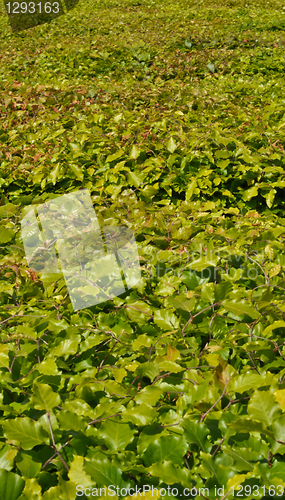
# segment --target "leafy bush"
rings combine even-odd
[[[6,500],[42,500],[86,498],[84,488],[99,489],[93,496],[101,497],[100,488],[115,485],[120,491],[108,496],[121,499],[121,488],[165,488],[167,493],[156,498],[184,497],[183,488],[191,490],[190,498],[233,498],[240,488],[243,497],[278,498],[284,487],[285,420],[285,303],[284,299],[285,255],[283,244],[285,229],[283,189],[285,185],[283,124],[284,12],[281,2],[220,3],[131,0],[94,2],[88,0],[66,15],[45,26],[12,35],[4,11],[0,18],[2,55],[1,72],[0,285],[1,380],[0,497]],[[142,281],[130,294],[74,313],[63,283],[51,281],[45,289],[37,273],[27,267],[20,231],[21,210],[83,187],[89,189],[99,220],[109,225],[127,224],[135,233],[141,261]]]

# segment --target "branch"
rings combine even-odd
[[[90,422],[87,424],[90,425],[104,420],[117,416],[121,415],[119,414],[121,413],[118,413],[114,414],[110,416],[101,418],[102,419],[97,419]]]
[[[67,470],[68,472],[69,470],[69,468],[65,461],[57,449],[56,446],[55,442],[52,428],[50,419],[50,415],[48,411],[47,413],[47,417],[50,430],[53,446],[51,447],[55,450],[56,454],[60,459]]]
[[[226,392],[226,388],[228,383],[227,381],[224,387],[223,391],[221,395],[215,403],[209,408],[205,414],[202,414],[200,421],[201,422],[202,422],[212,409],[216,406],[218,402],[222,399]]]
[[[194,315],[193,317],[191,313],[190,314],[190,318],[184,326],[182,330],[182,336],[184,336],[184,332],[187,327],[192,321],[193,319],[204,312],[209,309],[211,309],[217,305],[220,305],[220,302],[217,302],[205,308]]]
[[[56,453],[53,455],[47,460],[43,466],[42,465],[41,471],[52,461],[55,456],[56,458],[57,453]],[[69,444],[69,443],[72,438],[70,438],[65,444],[60,447],[58,451],[59,451],[65,447],[65,446]]]
[[[219,444],[213,453],[212,456],[216,456],[214,455],[216,454],[218,450],[221,446],[225,439],[225,438],[224,436],[221,440],[220,444]]]
[[[252,262],[258,266],[259,266],[263,273],[264,274],[266,283],[269,284],[269,279],[267,274],[261,265],[253,259],[247,254],[247,256]]]
[[[260,375],[260,373],[255,363],[254,362],[252,357],[246,349],[245,351],[247,355],[251,361],[253,366],[259,375]]]
[[[46,317],[46,315],[27,315],[15,314],[6,319],[1,322],[0,321],[0,325],[5,324],[3,323],[7,322],[11,319],[15,317],[21,317],[19,318],[26,317],[30,317],[37,318]]]

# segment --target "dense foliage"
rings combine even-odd
[[[1,14],[0,116],[0,341],[1,396],[0,403],[0,498],[4,500],[75,500],[76,488],[124,487],[151,485],[155,488],[177,488],[179,498],[183,498],[183,488],[209,488],[187,498],[230,499],[242,484],[241,498],[278,498],[285,485],[285,303],[284,196],[284,80],[285,10],[281,1],[221,2],[176,0],[86,0],[65,16],[37,28],[12,34],[3,8]],[[62,282],[52,282],[45,289],[38,274],[27,267],[19,223],[29,206],[81,188],[89,189],[98,219],[108,225],[125,224],[135,232],[141,261],[142,281],[131,293],[75,313]],[[218,498],[215,488],[225,488]],[[169,493],[158,498],[176,498]]]

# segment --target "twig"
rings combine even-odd
[[[216,456],[214,455],[216,454],[218,450],[221,446],[225,439],[225,437],[223,437],[220,443],[215,450],[212,455],[212,456]]]
[[[69,470],[69,468],[65,461],[57,449],[56,446],[55,442],[52,428],[50,419],[50,415],[48,411],[47,413],[47,417],[50,430],[53,446],[51,447],[55,450],[56,454],[60,459],[67,470],[68,472]]]
[[[43,465],[41,470],[43,470],[53,459],[57,454],[56,452],[55,454],[46,461],[44,465]],[[60,447],[58,451],[61,451],[65,446],[69,444],[69,443],[72,438],[70,438],[65,444]]]
[[[272,343],[278,351],[283,360],[285,360],[285,358],[282,353],[280,349],[280,348],[277,343],[270,339],[263,337],[257,336],[253,334],[254,337],[257,338],[264,340],[268,340],[267,341]]]
[[[168,376],[173,373],[171,372],[167,372],[167,373],[157,376],[157,378],[153,381],[151,385],[154,385],[157,381],[158,380],[161,378],[163,378]]]
[[[113,346],[111,348],[107,353],[106,355],[101,362],[97,370],[97,374],[98,374],[104,363],[111,353],[115,347],[117,342],[123,343],[119,340],[122,335],[123,335],[124,331],[124,329],[122,329],[122,331],[119,337],[117,338],[112,334],[114,333],[110,331],[107,333],[111,333],[112,338],[116,341],[115,342]]]
[[[192,316],[191,312],[190,314],[190,318],[184,326],[182,330],[182,336],[184,336],[184,332],[187,327],[192,321],[193,319],[204,312],[209,309],[213,309],[216,305],[220,305],[220,302],[217,302],[205,308],[194,315]]]
[[[40,349],[39,345],[40,339],[38,339],[37,342],[37,359],[39,364],[41,363],[40,354],[39,349]]]
[[[240,398],[235,400],[231,400],[228,404],[224,409],[223,411],[227,410],[232,404],[236,404],[236,403],[241,401],[243,400],[250,399],[250,396],[246,396],[248,397]]]
[[[139,378],[141,378],[141,376],[136,376],[131,383],[129,388],[126,394],[127,395],[130,391],[135,381]]]
[[[247,254],[247,256],[252,262],[258,266],[259,266],[263,273],[265,277],[266,283],[269,284],[269,279],[267,274],[261,265],[253,259]]]
[[[199,369],[204,368],[216,368],[215,366],[211,365],[200,365],[198,366],[188,367],[184,367],[185,370]]]
[[[253,359],[247,350],[246,349],[246,353],[250,360],[251,360],[252,364],[259,375],[260,375],[260,373],[256,365],[253,360]]]
[[[187,378],[182,378],[182,380],[186,380],[191,382],[195,385],[197,385],[197,382],[195,380]]]
[[[174,423],[174,424],[160,425],[160,427],[167,428],[165,427],[170,427],[180,425],[180,423]]]
[[[189,471],[191,471],[187,458],[187,456],[185,456],[184,459],[186,466],[187,467]]]
[[[213,315],[210,321],[209,326],[209,339],[212,340],[211,329],[212,323],[215,318],[217,315],[218,314],[213,314]]]
[[[117,416],[121,415],[119,414],[121,413],[118,413],[114,414],[110,416],[101,418],[102,419],[96,419],[88,423],[88,425],[90,425],[104,420]]]
[[[6,319],[1,322],[0,321],[0,325],[4,324],[6,322],[15,317],[21,317],[19,318],[26,317],[30,317],[37,318],[46,317],[46,315],[27,315],[15,314]]]
[[[226,391],[226,388],[228,383],[227,381],[224,387],[223,391],[221,395],[215,403],[209,408],[205,414],[202,414],[200,421],[201,422],[203,422],[204,419],[223,397],[225,395]]]
[[[15,383],[18,382],[30,374],[36,367],[37,366],[33,366],[31,370],[30,370],[24,375],[22,377],[15,381]]]

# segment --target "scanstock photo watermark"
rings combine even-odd
[[[256,280],[259,274],[264,272],[262,269],[262,259],[259,263],[259,255],[255,252],[244,252],[225,250],[218,250],[203,248],[199,251],[190,251],[185,244],[182,251],[177,258],[177,254],[170,250],[162,250],[148,255],[146,268],[151,276],[159,278],[167,274],[180,277],[185,270],[189,271],[198,278],[201,285],[209,280],[215,282],[222,277],[232,280]]]
[[[26,208],[24,217],[21,222],[21,234],[27,261],[29,266],[39,273],[44,286],[48,287],[51,282],[63,279],[68,291],[73,308],[76,311],[104,302],[127,292],[139,282],[141,275],[139,257],[136,243],[133,232],[126,226],[100,226],[88,189],[83,189],[75,192],[56,197],[39,206],[33,205]]]
[[[28,0],[20,2],[11,0],[4,0],[4,3],[12,31],[15,32],[26,30],[51,21],[56,18],[66,13],[75,7],[80,0],[40,0],[30,1]]]
[[[144,497],[150,498],[150,496],[154,498],[164,498],[167,494],[167,497],[171,496],[177,498],[184,498],[196,496],[204,496],[209,495],[209,488],[205,487],[198,488],[194,487],[190,488],[184,488],[179,492],[178,488],[169,486],[166,488],[156,488],[152,485],[144,485],[140,487],[137,486],[133,488],[121,488],[117,486],[111,485],[106,488],[105,487],[101,488],[91,487],[85,488],[81,485],[77,485],[76,492],[77,497],[80,497],[84,495],[87,497],[97,497],[99,498],[119,496],[120,498],[129,497],[133,497],[137,498]],[[215,494],[221,496],[224,492],[224,488],[219,488],[215,487]]]
[[[96,497],[101,499],[105,497],[115,497],[126,498],[133,497],[138,498],[142,497],[160,499],[171,496],[175,498],[188,498],[199,497],[208,499],[211,490],[207,487],[199,487],[184,488],[180,491],[175,487],[167,486],[167,488],[158,488],[148,485],[144,485],[139,488],[122,488],[112,485],[101,488],[91,487],[85,488],[81,485],[77,485],[76,490],[76,497]],[[237,498],[254,498],[264,496],[277,498],[284,495],[284,487],[281,485],[273,485],[261,486],[257,484],[253,484],[244,486],[240,485],[228,487],[215,485],[212,489],[216,499],[220,497],[220,500],[224,500],[230,495]]]

